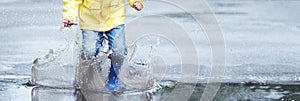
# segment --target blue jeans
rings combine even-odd
[[[99,54],[99,50],[103,45],[104,37],[105,39],[104,34],[106,35],[108,40],[109,50],[112,50],[113,54],[123,55],[127,55],[128,51],[127,51],[125,35],[124,26],[124,24],[117,26],[112,29],[108,31],[102,32],[89,30],[83,29],[82,32],[82,58],[85,59],[91,58],[92,56],[96,56]]]
[[[112,52],[113,53],[109,54],[109,58],[111,59],[111,63],[110,74],[112,73],[114,75],[118,75],[119,71],[119,70],[123,64],[125,57],[126,54],[127,56],[128,51],[127,51],[125,35],[124,26],[124,24],[117,26],[112,29],[108,31],[103,32],[88,30],[83,29],[82,32],[82,52],[81,56],[83,60],[92,59],[90,58],[95,57],[99,54],[99,50],[103,45],[104,38],[104,34],[107,36],[109,48]]]

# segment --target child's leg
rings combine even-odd
[[[116,68],[120,68],[122,66],[125,55],[127,55],[126,39],[125,38],[124,25],[120,25],[116,27],[106,33],[109,41],[109,49],[113,51],[113,52],[114,53],[110,54],[110,57],[112,62],[111,66]],[[117,70],[116,72],[118,72]]]
[[[103,45],[101,44],[103,41],[103,34],[100,33],[96,31],[86,30],[82,30],[82,56],[81,54],[82,59],[87,60],[85,59],[90,59],[92,57],[97,55],[99,51],[99,48]]]
[[[108,83],[107,86],[110,91],[114,91],[118,90],[118,78],[119,70],[123,64],[124,58],[125,60],[125,55],[127,55],[127,51],[126,42],[125,38],[124,25],[119,25],[106,33],[109,41],[109,49],[113,51],[113,52],[114,53],[110,54],[111,62],[111,66],[109,75],[108,79]]]
[[[117,53],[123,55],[127,55],[127,51],[126,40],[125,35],[124,24],[120,25],[112,29],[106,33],[104,34],[107,34],[108,39],[109,43],[108,42],[109,46],[109,49],[113,51],[115,53]]]
[[[94,57],[95,55],[96,57],[99,53],[100,46],[101,48],[103,45],[104,38],[103,34],[105,33],[101,32],[98,32],[97,35],[96,44],[95,48],[96,46],[95,51]]]

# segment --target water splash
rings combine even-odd
[[[32,83],[35,85],[45,86],[56,87],[63,87],[61,88],[69,87],[73,87],[74,82],[75,78],[75,65],[74,65],[76,61],[76,51],[74,51],[75,47],[73,46],[76,46],[78,42],[76,40],[75,42],[74,34],[76,30],[75,28],[70,28],[72,29],[64,30],[63,33],[58,34],[63,37],[66,43],[62,47],[62,48],[58,50],[50,49],[48,53],[43,57],[36,58],[33,63],[32,68]]]
[[[58,50],[51,49],[48,54],[43,57],[38,58],[33,62],[32,71],[32,81],[34,85],[46,86],[62,88],[71,88],[76,86],[84,92],[86,91],[90,92],[91,91],[101,92],[106,91],[105,85],[107,80],[108,75],[110,66],[110,59],[108,58],[109,52],[107,52],[107,43],[108,42],[104,41],[104,47],[97,56],[87,60],[84,60],[80,58],[81,41],[82,37],[80,31],[73,28],[63,33],[66,43],[65,48]],[[180,55],[175,46],[172,42],[162,36],[152,35],[146,35],[148,36],[143,36],[137,40],[131,45],[128,46],[129,53],[121,70],[119,76],[121,84],[120,85],[120,91],[137,90],[143,90],[152,89],[153,87],[160,88],[156,82],[161,80],[164,75],[177,74],[181,72],[180,68],[172,68],[172,66],[176,64],[180,64]]]
[[[129,88],[142,89],[148,88],[153,86],[160,82],[164,77],[165,75],[180,74],[181,70],[179,66],[179,68],[172,68],[172,66],[176,64],[180,64],[181,60],[179,52],[177,50],[176,45],[174,45],[171,41],[166,38],[162,36],[151,34],[149,35],[143,36],[136,40],[129,48],[132,51],[129,51],[129,55],[128,66],[126,66],[122,69],[121,76],[121,77],[126,85],[127,84]]]

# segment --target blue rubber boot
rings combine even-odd
[[[118,76],[120,68],[122,67],[123,63],[125,57],[123,55],[117,54],[112,54],[108,57],[111,59],[111,64],[110,71],[108,77],[108,81],[106,85],[107,89],[112,92],[120,90],[119,89],[119,80]]]
[[[114,67],[111,67],[110,70],[108,78],[108,81],[106,85],[107,89],[112,92],[117,91],[119,88],[119,86],[117,74],[114,69]]]

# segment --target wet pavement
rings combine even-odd
[[[192,39],[197,50],[200,65],[191,65],[198,68],[198,74],[194,75],[198,83],[192,82],[180,82],[175,86],[182,88],[174,90],[173,88],[165,88],[153,95],[143,92],[118,94],[98,92],[88,93],[72,89],[62,89],[42,87],[29,87],[22,85],[31,79],[31,71],[32,63],[37,57],[41,57],[48,53],[49,49],[53,49],[58,50],[65,46],[67,36],[58,31],[61,20],[61,10],[62,2],[59,0],[50,1],[28,0],[0,0],[0,9],[0,33],[0,100],[5,101],[92,101],[95,99],[125,101],[134,100],[152,100],[156,101],[181,99],[186,100],[200,100],[202,94],[206,86],[205,82],[210,78],[212,55],[209,42],[204,33],[189,15],[184,12],[178,12],[176,7],[154,1],[146,1],[148,7],[140,14],[129,9],[127,23],[136,17],[151,14],[159,14],[169,17],[176,23],[180,23],[185,30],[190,33]],[[300,58],[300,40],[298,42],[300,29],[300,21],[298,12],[300,3],[299,1],[275,1],[265,0],[261,1],[251,0],[246,1],[226,0],[209,0],[208,4],[214,12],[224,35],[226,48],[226,66],[225,73],[222,77],[222,83],[214,99],[216,101],[299,101],[300,92],[299,88],[300,74],[299,64]],[[165,79],[172,80],[181,80],[175,75],[164,75]],[[175,74],[178,69],[178,63],[173,63],[174,65],[170,67],[175,72],[169,72]],[[185,95],[185,89],[193,89],[191,96]],[[177,61],[172,54],[169,62]],[[193,14],[212,14],[207,12],[197,12]],[[151,20],[148,20],[149,26],[156,26],[156,24],[151,25]],[[130,39],[133,35],[126,36]]]

